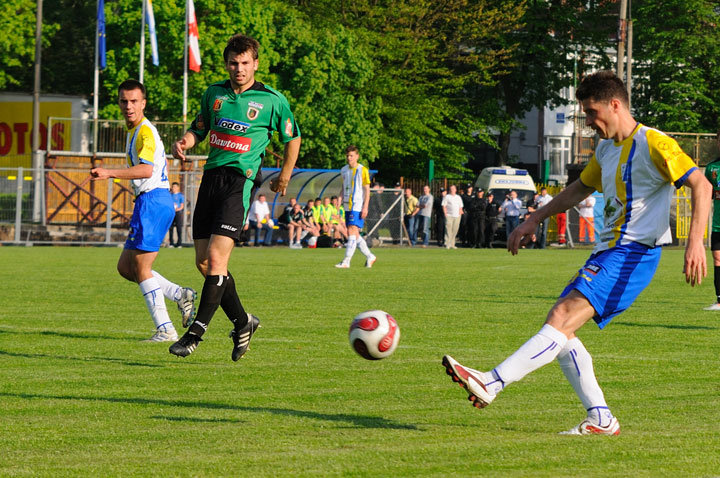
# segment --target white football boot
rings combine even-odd
[[[720,303],[716,303],[712,305],[704,308],[703,310],[708,311],[720,311]]]
[[[173,330],[169,332],[158,330],[148,339],[142,341],[144,342],[173,342],[178,340],[177,332],[173,328]]]
[[[606,426],[597,425],[586,418],[578,425],[567,431],[560,432],[561,435],[620,435],[620,428],[618,420],[613,416],[608,425]]]
[[[452,377],[453,381],[457,383],[469,393],[468,400],[472,401],[475,408],[483,408],[490,404],[495,399],[496,395],[487,390],[484,384],[484,374],[476,370],[465,367],[460,364],[449,355],[444,355],[442,362],[446,369],[446,373]]]

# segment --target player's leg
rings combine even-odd
[[[720,311],[720,232],[711,232],[711,248],[713,260],[714,285],[715,289],[716,300],[714,304],[704,309],[705,310],[716,311]]]
[[[358,244],[359,228],[356,226],[349,223],[352,222],[348,220],[348,236],[348,240],[346,244],[346,248],[345,255],[343,259],[340,263],[336,264],[336,267],[341,268],[350,268],[350,262],[354,254]]]
[[[164,297],[175,302],[181,314],[183,326],[186,327],[193,319],[195,312],[195,300],[197,295],[194,289],[187,287],[183,287],[168,280],[156,271],[152,270],[152,275],[157,281],[163,293]]]

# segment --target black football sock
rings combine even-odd
[[[227,284],[227,277],[222,275],[207,275],[201,293],[201,297],[196,318],[190,327],[188,332],[200,337],[204,334],[214,314],[219,306]]]
[[[229,319],[234,325],[236,329],[242,329],[248,322],[248,317],[237,294],[234,278],[228,270],[227,282],[221,301],[220,305]]]
[[[720,303],[720,266],[714,266],[714,283],[717,300],[718,303]]]

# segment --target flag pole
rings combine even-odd
[[[142,0],[142,7],[141,30],[140,51],[139,74],[139,79],[140,83],[143,83],[144,71],[144,65],[145,43],[145,31],[146,5],[146,0]]]
[[[189,1],[191,0],[186,0],[185,25],[184,48],[184,58],[183,93],[183,107],[182,111],[183,119],[183,125],[185,129],[187,120],[187,101],[188,79],[188,56],[189,14]]]
[[[94,73],[93,105],[93,155],[96,155],[97,151],[98,129],[99,85],[99,54],[100,32],[100,27],[98,19],[96,18],[95,52]],[[97,0],[97,6],[98,12],[101,7],[102,0]]]

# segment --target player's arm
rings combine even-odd
[[[516,255],[521,244],[526,242],[530,239],[537,229],[538,225],[547,218],[553,215],[564,212],[577,204],[595,191],[595,188],[586,185],[580,180],[576,180],[556,196],[545,206],[536,210],[512,232],[507,242],[508,251]]]
[[[270,181],[270,187],[272,191],[281,193],[281,197],[285,195],[287,186],[289,182],[299,154],[301,141],[301,137],[296,137],[285,144],[283,164],[282,168],[278,176]]]
[[[91,169],[91,180],[99,180],[111,178],[124,179],[142,179],[151,177],[153,172],[153,165],[151,164],[142,163],[129,168],[115,169],[108,169],[100,167]]]
[[[685,253],[683,271],[686,277],[686,281],[693,286],[701,283],[703,278],[707,275],[707,269],[706,256],[703,238],[705,232],[710,211],[712,192],[712,186],[697,168],[687,178],[684,184],[692,189],[691,204],[692,211],[691,216],[691,221]]]
[[[192,131],[188,130],[184,133],[181,139],[172,144],[172,153],[175,158],[183,161],[187,160],[185,156],[184,151],[190,149],[198,143],[198,139],[196,135]]]
[[[369,202],[370,192],[370,188],[369,184],[364,184],[363,187],[363,206],[361,212],[361,219],[365,219],[367,217],[368,213]]]

